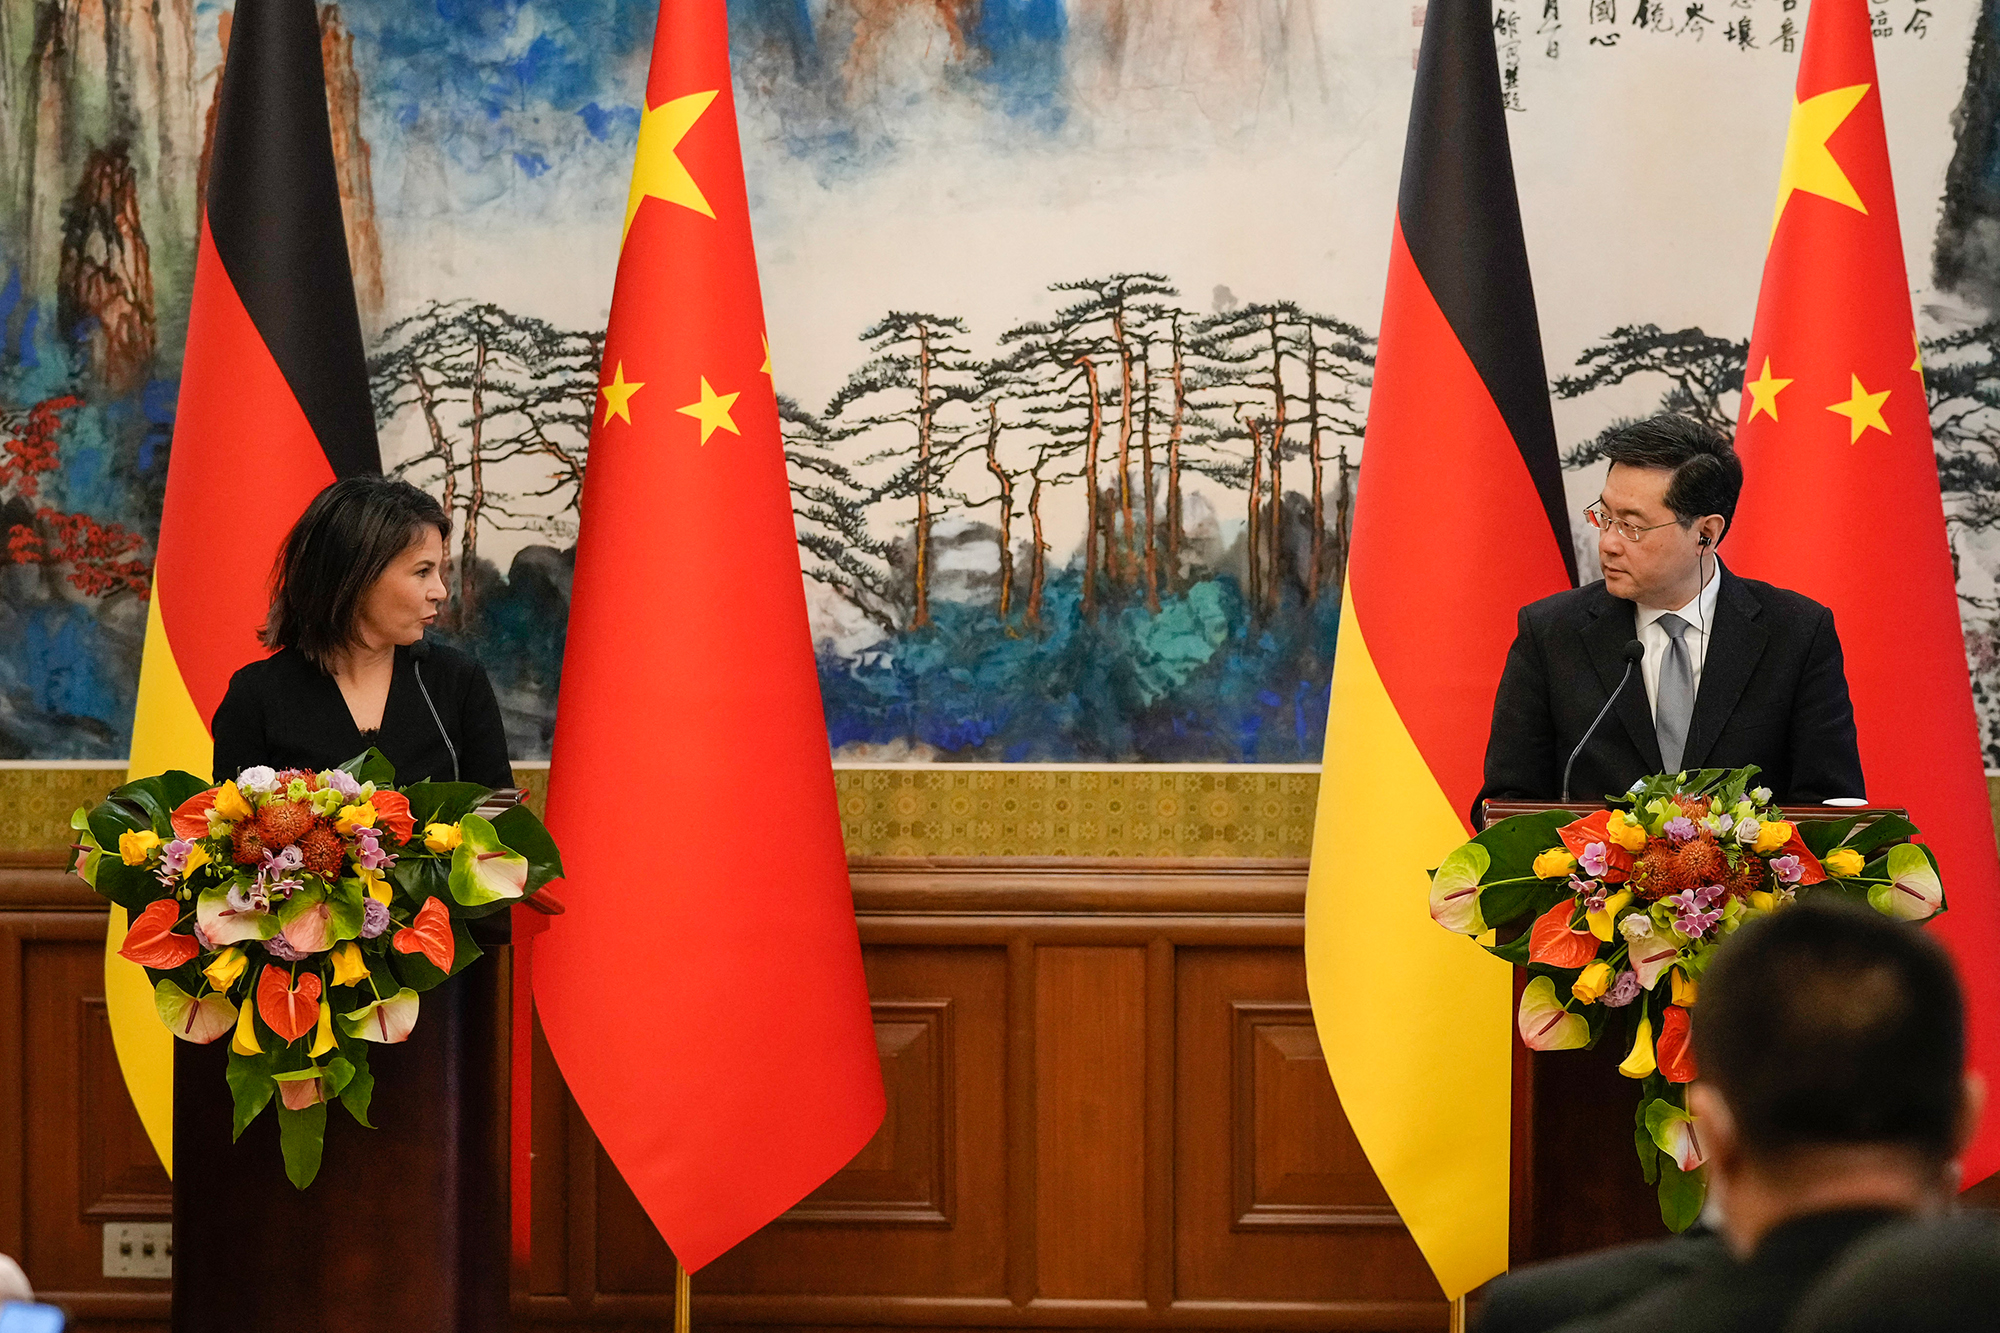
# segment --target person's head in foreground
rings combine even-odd
[[[294,647],[321,667],[334,671],[352,651],[377,652],[419,640],[447,598],[443,572],[450,522],[436,499],[409,483],[381,476],[359,476],[335,482],[316,496],[289,534],[279,558],[264,642],[268,648]]]
[[[1743,483],[1743,471],[1730,439],[1692,417],[1670,413],[1608,429],[1597,441],[1598,451],[1611,462],[1599,499],[1585,511],[1598,533],[1598,550],[1607,592],[1645,606],[1677,611],[1697,595],[1705,579],[1716,574],[1715,549],[1732,520]]]
[[[1701,1079],[1689,1091],[1707,1156],[1711,1190],[1733,1250],[1748,1255],[1772,1229],[1797,1216],[1848,1209],[1927,1210],[1949,1202],[1957,1183],[1956,1159],[1976,1123],[1984,1089],[1966,1074],[1963,1006],[1957,978],[1943,949],[1924,932],[1856,905],[1823,899],[1778,912],[1738,931],[1720,950],[1704,978],[1692,1034]]]

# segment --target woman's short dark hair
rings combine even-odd
[[[1729,438],[1693,417],[1676,412],[1609,428],[1597,441],[1597,452],[1612,463],[1671,471],[1665,502],[1683,528],[1707,514],[1720,514],[1725,520],[1725,534],[1733,520],[1743,481],[1742,465]]]
[[[260,639],[269,648],[293,647],[321,666],[354,641],[361,599],[394,559],[431,527],[448,543],[451,522],[436,499],[408,482],[381,476],[359,476],[335,482],[320,492],[288,534],[274,572],[270,612]]]

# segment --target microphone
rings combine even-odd
[[[421,638],[409,646],[409,654],[416,683],[451,758],[453,781],[460,781],[460,765],[456,749],[424,682],[420,666],[430,656],[430,645],[426,639]]]
[[[1635,638],[1626,644],[1621,653],[1626,665],[1623,676],[1570,755],[1564,769],[1560,801],[1567,803],[1570,799],[1570,776],[1575,762],[1599,726],[1609,713],[1632,676],[1634,667],[1644,658],[1645,649],[1641,641]]]

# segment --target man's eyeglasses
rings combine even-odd
[[[1586,508],[1583,513],[1591,526],[1601,531],[1614,532],[1623,539],[1636,543],[1641,541],[1645,533],[1662,527],[1678,525],[1678,520],[1670,520],[1665,523],[1641,527],[1624,520],[1614,519],[1600,502]]]

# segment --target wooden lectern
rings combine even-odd
[[[1516,1039],[1513,1050],[1510,1258],[1513,1266],[1669,1234],[1660,1218],[1656,1190],[1643,1181],[1634,1145],[1637,1084],[1616,1072],[1616,1060],[1603,1050],[1531,1052]],[[1515,815],[1572,809],[1581,817],[1605,804],[1591,801],[1563,803],[1491,800],[1483,805],[1486,824]],[[1900,808],[1872,805],[1856,807],[1810,806],[1784,809],[1785,818],[1795,821],[1906,813]],[[1517,968],[1515,988],[1516,1001],[1528,974]]]

